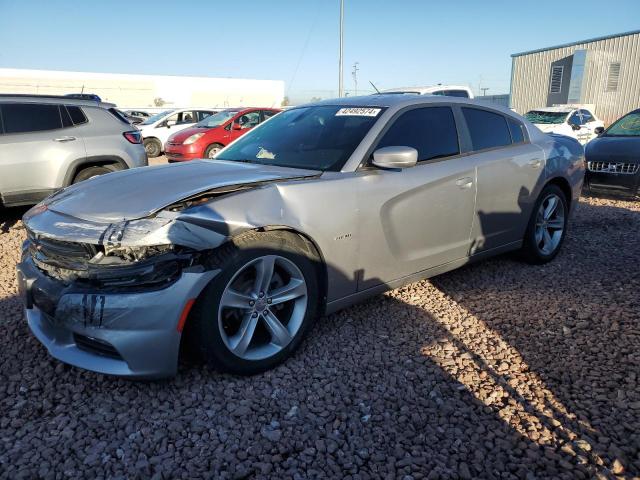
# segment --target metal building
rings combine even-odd
[[[595,112],[607,125],[631,110],[640,107],[640,30],[586,40],[512,55],[511,107],[522,114],[532,109],[560,104],[595,104]]]

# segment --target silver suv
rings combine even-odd
[[[59,189],[80,181],[109,172],[147,165],[147,159],[140,132],[127,122],[115,109],[115,105],[59,96],[19,95],[0,95],[0,196],[3,206],[13,206],[34,204]]]

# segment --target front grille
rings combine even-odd
[[[631,174],[636,174],[640,168],[640,164],[629,163],[611,162],[597,161],[599,162],[588,162],[587,165],[589,171],[604,173]]]
[[[84,270],[88,261],[94,257],[97,253],[97,249],[95,245],[84,243],[61,241],[33,235],[29,235],[29,252],[35,263],[39,266],[47,265],[59,268],[73,270]]]
[[[118,352],[112,345],[107,342],[91,337],[82,335],[77,333],[73,333],[74,342],[79,349],[98,355],[116,359],[123,360],[122,356]]]

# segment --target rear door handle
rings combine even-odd
[[[473,179],[470,177],[464,177],[456,180],[456,185],[461,189],[470,189],[473,184]]]
[[[542,164],[542,163],[541,159],[537,158],[535,159],[533,159],[528,162],[529,165],[534,168],[539,168]]]
[[[60,142],[65,142],[72,141],[76,140],[76,137],[70,136],[64,136],[62,137],[54,138],[53,141]]]

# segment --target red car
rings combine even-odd
[[[208,117],[191,127],[177,132],[169,137],[165,145],[164,151],[169,162],[178,162],[204,158],[213,158],[217,152],[234,140],[262,122],[280,112],[282,110],[269,108],[247,108],[243,109],[228,109]]]

